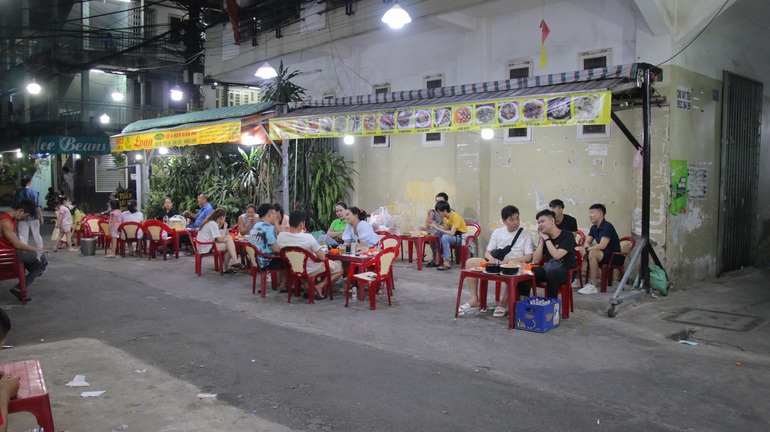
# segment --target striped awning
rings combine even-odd
[[[246,143],[246,136],[251,144],[266,144],[270,142],[264,124],[275,115],[275,102],[260,103],[214,109],[155,119],[141,120],[130,124],[119,134],[110,137],[110,152],[150,150],[162,147],[179,147],[218,143]]]
[[[227,107],[187,113],[178,115],[153,119],[141,120],[132,123],[126,126],[122,131],[123,134],[154,129],[174,127],[182,125],[230,119],[235,119],[264,113],[272,110],[275,106],[275,102],[264,102],[260,103]]]

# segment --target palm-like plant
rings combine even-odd
[[[290,72],[286,69],[281,61],[277,72],[277,76],[269,81],[262,89],[261,98],[264,101],[272,101],[280,103],[284,103],[301,101],[305,93],[305,89],[291,81],[301,73],[297,70]]]

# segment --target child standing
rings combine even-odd
[[[56,228],[59,228],[60,232],[59,238],[55,240],[53,248],[54,253],[58,251],[59,246],[63,239],[66,243],[66,246],[70,252],[77,252],[79,249],[71,247],[72,241],[72,217],[69,208],[70,201],[65,197],[61,197],[59,203],[59,205],[56,211],[57,215]]]
[[[119,233],[118,234],[118,229],[122,222],[122,213],[120,209],[120,204],[118,200],[111,200],[110,203],[110,209],[111,207],[109,222],[111,240],[110,249],[110,253],[106,255],[106,258],[115,258],[116,256],[117,241]]]

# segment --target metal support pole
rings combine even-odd
[[[650,223],[651,183],[651,98],[652,90],[650,68],[644,68],[643,91],[643,159],[642,182],[642,196],[641,235],[645,245],[645,251],[641,254],[640,278],[648,294],[650,292],[649,281],[649,252],[652,248],[649,237]]]

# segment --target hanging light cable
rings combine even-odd
[[[265,39],[265,57],[266,61],[255,71],[255,76],[263,79],[270,79],[274,78],[278,75],[276,70],[271,66],[267,60],[267,43]]]
[[[410,15],[398,4],[398,0],[382,17],[381,21],[387,24],[394,29],[399,29],[412,21]]]

